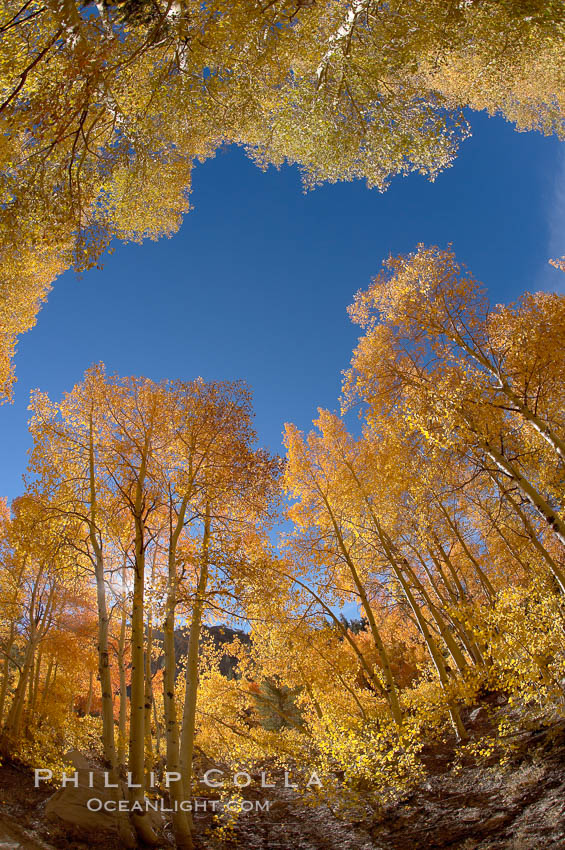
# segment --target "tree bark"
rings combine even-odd
[[[89,423],[89,511],[88,520],[89,540],[92,551],[96,583],[98,618],[98,670],[101,692],[104,760],[113,775],[116,768],[116,754],[115,750],[113,697],[108,642],[109,616],[107,607],[103,553],[97,526],[97,503],[93,421],[91,413]]]
[[[127,690],[126,677],[125,654],[125,646],[127,621],[124,597],[118,645],[119,690],[119,704],[118,747],[117,761],[120,766],[125,765],[126,732],[127,714]]]
[[[147,844],[156,846],[159,841],[150,824],[145,806],[145,760],[144,756],[145,730],[145,668],[144,645],[144,604],[145,556],[144,489],[149,448],[151,436],[149,432],[142,451],[140,467],[135,487],[134,513],[135,535],[134,577],[131,625],[131,676],[129,762],[131,778],[131,786],[129,790],[129,798],[132,823],[140,839]]]
[[[388,655],[380,635],[373,612],[360,577],[346,545],[331,507],[328,500],[320,490],[319,491],[330,517],[339,548],[347,564],[360,599],[363,610],[368,621],[373,641],[381,662],[385,683],[386,695],[394,721],[401,726],[403,718],[396,687]]]
[[[190,798],[192,791],[192,763],[194,751],[194,745],[196,710],[198,685],[198,669],[200,636],[208,577],[210,532],[211,527],[210,510],[210,505],[206,504],[200,571],[191,621],[187,655],[185,689],[185,698],[180,747],[180,765],[184,794],[186,799]]]
[[[565,522],[546,500],[525,477],[516,466],[497,449],[488,442],[479,438],[479,444],[485,453],[503,473],[516,483],[526,498],[557,537],[561,544],[565,546]]]
[[[163,627],[164,637],[163,641],[164,659],[163,690],[165,725],[167,771],[171,774],[180,774],[179,750],[180,746],[175,691],[176,669],[176,657],[174,639],[175,618],[177,599],[177,544],[184,522],[188,500],[186,496],[182,502],[174,529],[170,531],[168,558],[167,592],[165,606],[165,617]],[[192,821],[190,813],[177,810],[172,813],[173,830],[177,846],[182,850],[192,850],[193,844],[191,833]],[[169,792],[173,810],[184,799],[182,779],[170,781]]]

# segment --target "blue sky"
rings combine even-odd
[[[419,242],[443,245],[452,242],[458,255],[488,287],[493,302],[513,300],[525,289],[560,288],[565,276],[547,265],[547,257],[565,254],[565,144],[533,133],[519,134],[501,120],[474,115],[474,136],[465,142],[456,163],[432,184],[417,175],[396,179],[384,195],[362,183],[328,185],[304,195],[296,168],[260,172],[237,148],[228,149],[194,170],[192,201],[193,207],[177,236],[154,243],[118,246],[115,253],[104,260],[104,270],[88,272],[80,281],[70,272],[58,280],[35,328],[21,339],[15,365],[18,377],[14,405],[1,407],[0,494],[12,498],[20,492],[29,441],[27,428],[29,389],[39,387],[56,399],[77,381],[92,362],[104,360],[108,371],[162,378],[245,379],[253,388],[259,441],[274,451],[281,451],[280,436],[285,420],[307,429],[319,406],[337,408],[341,370],[347,367],[358,333],[345,312],[357,289],[366,287],[388,253],[408,252]]]

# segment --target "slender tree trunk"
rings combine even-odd
[[[474,428],[471,428],[477,437],[479,446],[498,468],[502,472],[517,484],[525,497],[535,509],[540,517],[555,534],[561,544],[565,545],[565,522],[561,517],[520,471],[517,466],[508,459],[501,451],[479,436]]]
[[[3,740],[2,745],[5,750],[9,750],[20,733],[27,688],[30,676],[32,676],[36,649],[51,623],[52,608],[55,591],[55,583],[51,584],[47,599],[44,604],[41,614],[38,613],[39,599],[42,593],[42,581],[45,565],[41,564],[34,582],[29,607],[29,613],[30,631],[24,654],[24,660],[21,667],[19,679],[6,720],[2,736]]]
[[[456,641],[451,633],[447,624],[441,613],[432,600],[426,589],[406,559],[402,555],[402,564],[407,574],[415,587],[419,592],[423,598],[446,646],[452,657],[455,664],[460,672],[464,672],[469,665]]]
[[[157,708],[155,696],[155,692],[152,692],[152,710],[153,722],[155,726],[155,752],[158,762],[161,754],[161,728],[157,712]]]
[[[8,747],[16,741],[20,733],[27,688],[32,674],[35,650],[35,639],[33,636],[28,640],[18,682],[16,687],[3,731],[3,735],[8,743]]]
[[[0,730],[3,726],[4,714],[6,706],[6,702],[10,681],[10,665],[16,666],[11,659],[11,654],[16,638],[16,622],[17,616],[16,612],[13,608],[17,608],[17,601],[20,585],[27,563],[27,558],[24,556],[18,569],[14,577],[15,589],[8,605],[13,606],[10,619],[10,631],[4,648],[3,663],[2,684],[0,688]],[[3,600],[7,603],[9,600]]]
[[[502,530],[499,522],[494,522],[490,516],[488,517],[491,522],[492,529],[503,542],[506,549],[513,561],[517,563],[523,571],[524,575],[531,577],[533,571],[531,564],[525,561],[517,550],[515,545],[511,542],[509,538]]]
[[[446,596],[440,589],[436,577],[434,577],[432,570],[421,553],[414,546],[410,545],[409,547],[412,551],[419,562],[422,566],[427,576],[431,586],[437,598],[439,605],[445,608],[446,604]]]
[[[54,661],[54,656],[50,656],[47,668],[44,685],[43,686],[41,699],[40,704],[40,711],[41,711],[45,703],[51,684],[51,676],[53,671]]]
[[[320,494],[328,512],[340,550],[347,564],[360,599],[363,610],[368,621],[373,641],[381,662],[384,677],[386,694],[393,718],[397,724],[401,725],[403,718],[389,657],[379,633],[375,618],[363,585],[352,558],[346,545],[331,507],[326,497],[320,490]]]
[[[93,420],[91,412],[89,422],[89,513],[88,520],[89,540],[92,551],[96,584],[98,617],[98,672],[101,692],[104,759],[108,767],[111,785],[119,785],[115,792],[115,798],[118,803],[123,799],[123,791],[118,782],[119,777],[117,768],[114,727],[114,708],[108,639],[110,619],[107,606],[103,552],[97,525],[97,504]],[[134,847],[134,836],[123,819],[119,819],[119,836],[123,847]]]
[[[153,638],[152,617],[150,612],[147,617],[146,634],[145,665],[145,711],[144,726],[145,748],[145,769],[147,778],[153,769],[152,715],[153,693],[151,664],[152,660],[152,646]]]
[[[15,624],[13,621],[10,626],[10,633],[5,645],[3,659],[2,682],[0,689],[0,729],[2,726],[5,706],[10,680],[10,674],[11,654],[15,639]]]
[[[316,715],[320,721],[323,719],[323,712],[319,703],[315,697],[313,690],[309,682],[305,682],[305,688],[311,702],[314,708]],[[363,711],[362,707],[359,702],[355,695],[355,698],[362,711]]]
[[[129,793],[131,820],[140,839],[147,844],[154,846],[160,843],[150,824],[145,806],[145,755],[144,751],[145,737],[145,664],[144,639],[145,536],[144,511],[144,489],[148,455],[151,437],[149,433],[144,446],[135,491],[134,513],[135,531],[135,549],[133,595],[131,623],[131,677],[129,763],[131,782]]]
[[[27,693],[27,712],[28,716],[31,709],[33,698],[33,692],[35,676],[36,666],[36,656],[34,656],[28,678]],[[24,710],[25,708],[25,699],[24,701]]]
[[[484,664],[485,662],[482,653],[463,625],[453,615],[449,615],[449,619],[464,645],[476,664]],[[423,557],[413,546],[410,547],[423,567],[425,572],[436,595],[441,610],[445,612],[448,607],[445,596],[440,591],[436,581],[435,581],[431,570]],[[434,604],[429,593],[427,594],[430,601],[430,606]]]
[[[468,594],[462,584],[457,571],[455,568],[451,559],[445,550],[441,542],[435,533],[431,533],[436,546],[436,547],[448,569],[451,574],[457,594],[457,601],[464,601],[468,598]]]
[[[507,379],[483,353],[472,348],[461,335],[454,325],[448,335],[457,345],[461,346],[471,358],[484,367],[496,381],[496,389],[506,396],[514,407],[515,411],[520,414],[523,418],[552,448],[561,462],[565,462],[565,442],[535,411],[530,408],[514,390]]]
[[[194,751],[194,744],[198,680],[199,645],[206,590],[208,580],[210,529],[211,525],[209,504],[206,504],[200,571],[191,621],[186,664],[185,698],[180,747],[180,763],[184,793],[186,799],[190,798],[192,791],[192,763]]]
[[[90,715],[92,710],[93,690],[93,683],[94,675],[93,671],[90,671],[89,676],[89,687],[85,709],[85,715],[88,716]]]
[[[373,512],[373,519],[377,533],[388,560],[401,584],[408,603],[413,612],[437,672],[440,683],[445,692],[449,692],[449,679],[444,660],[430,631],[422,611],[415,599],[408,584],[403,576],[401,568],[397,561],[390,541],[378,522],[375,514]],[[464,740],[468,737],[457,706],[449,697],[447,703],[450,716],[455,733],[459,740]]]
[[[29,679],[31,685],[30,692],[29,709],[32,716],[35,714],[40,684],[40,679],[42,660],[42,653],[40,649],[37,654],[33,679]]]
[[[115,776],[116,764],[116,754],[115,750],[113,696],[108,642],[109,624],[109,615],[107,607],[103,551],[99,538],[99,532],[97,526],[97,505],[93,421],[91,413],[89,424],[89,518],[88,522],[89,540],[92,551],[96,584],[98,619],[98,670],[101,692],[103,739],[103,751],[106,764],[113,776]]]
[[[117,759],[120,766],[125,765],[126,735],[127,711],[127,691],[126,676],[125,653],[125,645],[127,622],[125,606],[125,600],[124,598],[118,646],[119,689],[119,718],[118,751]]]
[[[4,711],[10,676],[10,658],[11,644],[4,655],[2,666],[2,683],[0,687],[0,727],[2,726]]]
[[[106,600],[104,567],[102,553],[98,545],[94,551],[95,559],[95,570],[98,612],[98,670],[101,692],[104,759],[110,771],[114,771],[116,767],[116,758],[114,734],[114,721],[113,696],[108,642],[109,622],[109,617]],[[95,537],[94,531],[91,537]]]
[[[167,590],[165,604],[165,616],[163,626],[163,643],[164,661],[163,684],[163,703],[164,709],[167,771],[172,775],[180,775],[180,747],[179,730],[175,692],[176,674],[176,657],[174,637],[176,607],[177,603],[177,548],[179,537],[184,525],[189,496],[187,494],[182,500],[174,528],[172,524],[173,512],[170,504],[170,522],[168,556]],[[173,810],[172,819],[175,841],[179,850],[192,850],[193,844],[191,833],[192,819],[190,814],[179,809],[180,802],[184,799],[182,780],[170,780],[169,793]]]
[[[357,586],[360,597],[363,610],[368,621],[373,641],[381,662],[384,677],[386,694],[394,721],[399,725],[401,725],[403,718],[402,712],[398,698],[398,694],[387,650],[378,630],[373,612],[356,570],[354,569],[352,574]]]
[[[436,553],[430,544],[427,551],[442,581],[451,602],[456,604],[458,600],[457,592],[453,588],[444,571],[440,561]]]
[[[148,820],[144,802],[145,772],[145,695],[144,620],[144,577],[145,561],[143,528],[141,518],[136,516],[136,531],[133,600],[131,623],[131,674],[129,763],[132,785],[129,790],[130,808],[132,812],[132,821],[140,838],[147,843],[156,844],[156,838]]]
[[[146,774],[149,775],[153,768],[154,756],[153,751],[152,728],[152,713],[154,704],[152,662],[153,642],[153,617],[152,610],[149,610],[147,616],[147,625],[145,661],[145,742],[146,764]],[[151,579],[152,587],[154,587],[156,566],[157,548],[155,548],[152,562]]]
[[[561,593],[565,593],[565,574],[539,539],[534,528],[527,515],[522,509],[515,499],[507,491],[502,488],[501,484],[497,481],[496,477],[491,474],[491,478],[498,486],[503,496],[511,506],[521,521],[528,537],[533,546],[546,564],[556,581]]]
[[[464,537],[460,532],[456,524],[452,519],[448,511],[440,500],[436,499],[448,523],[468,558],[476,570],[480,582],[491,605],[496,597],[496,592],[490,580],[471,551]]]
[[[309,593],[320,605],[332,621],[344,639],[350,646],[359,661],[362,672],[366,674],[371,685],[379,695],[386,699],[387,695],[379,679],[375,674],[372,668],[365,658],[358,645],[352,637],[350,632],[336,616],[333,610],[325,603],[321,597],[306,584],[295,577],[284,574],[286,578],[290,578],[297,584]]]

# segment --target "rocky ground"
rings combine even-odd
[[[360,825],[337,820],[327,807],[314,808],[303,805],[292,790],[279,787],[269,792],[271,803],[269,812],[251,812],[240,817],[232,839],[219,843],[209,815],[196,817],[198,850],[342,850],[448,850],[563,850],[565,846],[565,724],[560,720],[516,736],[510,762],[502,769],[494,756],[479,766],[471,759],[456,768],[449,748],[424,753],[428,774],[426,780],[403,802],[388,806],[369,824]],[[48,788],[34,789],[32,773],[13,763],[4,763],[0,769],[0,850],[45,850],[50,847],[65,850],[85,850],[98,847],[114,850],[121,845],[104,834],[83,836],[66,827],[49,822],[45,816],[45,806],[51,792]]]
[[[361,826],[337,821],[326,807],[311,809],[297,803],[290,792],[279,791],[269,814],[242,816],[236,829],[236,838],[225,847],[255,850],[378,850],[531,850],[565,850],[565,724],[559,724],[525,734],[516,742],[511,761],[503,770],[494,757],[489,765],[467,764],[456,770],[449,768],[450,753],[428,753],[428,776],[425,782],[399,804],[387,806],[370,825]],[[201,850],[215,850],[214,841],[202,838]]]
[[[503,770],[494,759],[486,766],[466,765],[458,771],[442,769],[440,765],[431,770],[427,780],[403,804],[387,809],[380,823],[371,830],[374,850],[409,850],[449,848],[460,850],[563,850],[565,846],[565,725],[559,723],[524,735],[514,742],[515,748],[510,762]]]

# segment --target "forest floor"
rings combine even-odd
[[[520,850],[563,850],[565,846],[565,722],[558,721],[516,736],[510,760],[503,769],[494,757],[482,763],[453,764],[453,750],[448,747],[424,753],[428,776],[418,787],[401,801],[384,807],[371,823],[358,824],[336,819],[327,806],[306,806],[293,790],[278,787],[269,791],[270,811],[254,811],[240,816],[231,839],[219,843],[209,815],[196,816],[198,850],[369,850]],[[0,850],[90,850],[96,848],[116,850],[120,845],[106,835],[74,836],[45,819],[45,803],[52,791],[48,788],[34,789],[32,773],[16,763],[6,762],[0,768]]]

